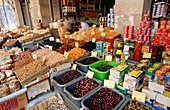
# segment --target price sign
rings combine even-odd
[[[91,35],[94,35],[96,33],[93,31],[92,30]]]
[[[3,40],[3,37],[0,37],[1,40]]]
[[[96,28],[96,25],[91,26],[94,28]]]
[[[103,25],[100,25],[100,28],[103,28]]]
[[[64,20],[67,21],[67,19]]]
[[[49,41],[54,41],[54,37],[49,37]]]
[[[105,33],[103,32],[102,31],[101,36],[105,36]]]
[[[68,36],[71,38],[69,39],[72,39],[72,35]]]
[[[108,61],[112,61],[112,57],[113,56],[109,55],[107,56],[106,56],[105,60]]]
[[[67,35],[64,35],[65,38],[67,38]]]
[[[75,47],[77,47],[78,49],[79,45],[78,42],[75,42]]]
[[[45,62],[45,56],[43,56],[42,61]]]
[[[60,20],[56,21],[59,22],[60,22]]]
[[[93,37],[92,42],[95,43],[96,39],[94,38]]]
[[[114,30],[110,30],[110,32],[114,32]]]
[[[85,35],[85,32],[82,32],[82,35]]]
[[[92,51],[91,56],[96,57],[97,56],[97,52],[93,52]]]
[[[60,41],[57,37],[56,42],[60,42]]]
[[[39,47],[39,43],[37,43],[37,47]]]
[[[51,51],[53,47],[51,46],[49,46],[49,48]]]
[[[136,91],[133,91],[132,95],[132,99],[134,99],[134,98],[139,101],[145,103],[146,94]]]
[[[114,28],[114,25],[111,25],[112,28]]]
[[[104,29],[102,28],[98,28],[100,29],[98,30],[103,32]]]
[[[65,57],[68,58],[68,52],[65,51],[64,54]]]
[[[24,53],[25,49],[25,48],[22,48]]]
[[[37,55],[36,54],[32,54],[33,58],[33,59],[37,60]]]
[[[74,64],[73,63],[72,70],[76,70],[77,66],[78,65]]]
[[[113,88],[115,87],[115,81],[111,80],[104,80],[104,87]]]
[[[86,75],[88,78],[92,79],[94,75],[94,72],[93,72],[89,70],[88,71]]]
[[[60,19],[61,23],[63,20],[64,19]]]
[[[144,53],[143,56],[143,58],[151,58],[151,53]]]
[[[12,35],[9,35],[9,37],[12,37]]]

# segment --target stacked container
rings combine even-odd
[[[107,27],[113,26],[114,24],[114,9],[112,8],[110,8],[110,13],[107,14]]]

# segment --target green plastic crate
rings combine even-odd
[[[101,61],[95,63],[89,66],[89,68],[93,73],[94,71],[94,76],[92,76],[103,81],[105,80],[103,79],[108,79],[109,73],[110,75],[110,70],[106,71],[103,72],[96,69],[98,67],[102,65],[103,63],[103,65],[106,64],[106,61],[105,60],[101,60]],[[118,65],[119,64],[114,61],[107,61],[107,66],[108,65],[109,65],[114,67]]]

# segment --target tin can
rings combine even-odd
[[[104,43],[103,44],[103,52],[106,53],[110,53],[110,43],[108,42]]]
[[[104,17],[104,22],[107,22],[107,17]]]
[[[111,18],[111,22],[114,22],[114,20],[115,19]]]
[[[111,14],[107,14],[107,18],[110,19],[111,18]]]
[[[102,17],[102,22],[105,22],[105,17]]]
[[[170,33],[168,33],[168,37],[170,37]]]
[[[164,42],[164,37],[160,36],[159,38],[158,36],[158,42],[159,44],[163,44]]]
[[[145,28],[145,22],[141,21],[143,22],[140,22],[140,28]]]
[[[109,19],[108,18],[107,23],[111,23],[111,19]]]
[[[129,26],[128,34],[133,34],[134,30],[134,26]]]
[[[146,15],[147,13],[150,17],[151,11],[146,11]]]
[[[110,52],[112,53],[113,45],[114,43],[114,39],[109,39],[108,41],[110,44],[110,50],[111,48]]]
[[[151,33],[151,28],[147,29],[147,35],[150,35]]]
[[[121,58],[117,58],[116,56],[115,61],[115,62],[120,63],[121,63]]]
[[[76,7],[74,7],[74,12],[76,12]]]
[[[103,52],[103,42],[101,41],[97,42],[96,43],[96,51],[101,52]]]
[[[110,27],[111,25],[111,23],[107,23],[107,27]]]
[[[162,36],[167,36],[168,32],[168,29],[163,29],[161,35]]]
[[[161,21],[160,24],[160,28],[162,29],[166,29],[167,21]]]
[[[153,42],[157,42],[158,36],[153,36]]]
[[[147,31],[147,29],[146,28],[142,28],[142,35],[146,35]]]
[[[147,43],[148,41],[148,44],[151,40],[151,35],[148,35]]]
[[[144,35],[143,40],[144,41],[146,42],[148,39],[148,35]]]
[[[123,40],[126,38],[128,38],[128,34],[126,33],[124,33],[123,36]]]
[[[102,52],[98,52],[98,57],[102,59],[104,59],[104,53]]]
[[[144,14],[143,19],[143,21],[148,21],[148,17],[150,17],[146,14]]]
[[[139,39],[137,40],[142,41],[143,39],[143,35],[139,35]]]
[[[141,34],[142,33],[142,29],[141,28],[137,28],[137,34]]]
[[[99,21],[102,22],[102,17],[101,18],[100,16]]]
[[[156,35],[161,35],[162,31],[162,29],[158,28],[157,31]]]
[[[130,26],[124,26],[123,31],[123,33],[128,33],[129,27]]]
[[[135,36],[135,40],[139,40],[139,35],[137,33]]]
[[[170,45],[165,45],[164,47],[164,51],[170,51]]]
[[[132,40],[133,38],[133,34],[128,34],[128,39]]]
[[[114,14],[111,14],[111,18],[114,19]]]
[[[170,21],[168,21],[166,27],[166,29],[170,29]]]
[[[170,38],[166,37],[164,37],[164,44],[169,44],[170,40]]]
[[[146,21],[148,22],[145,22],[145,28],[150,28],[150,21]]]

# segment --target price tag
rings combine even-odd
[[[112,28],[114,28],[114,25],[111,25]]]
[[[142,93],[143,92],[133,91],[132,95],[132,99],[134,99],[134,98],[139,101],[145,103],[146,94]]]
[[[3,37],[0,37],[1,40],[3,40]]]
[[[43,56],[42,61],[45,62],[45,56]]]
[[[64,35],[65,38],[67,38],[67,35]]]
[[[94,75],[94,72],[93,72],[89,70],[88,71],[86,75],[88,78],[92,79]]]
[[[54,37],[49,37],[49,41],[54,41]]]
[[[68,36],[71,38],[69,39],[72,39],[72,35]]]
[[[96,57],[97,57],[97,52],[93,52],[92,51],[91,56]]]
[[[12,37],[12,35],[9,35],[9,37]]]
[[[102,28],[98,28],[100,29],[98,30],[103,32],[104,29]]]
[[[60,41],[57,37],[56,42],[60,42]]]
[[[82,35],[85,35],[85,32],[82,32]]]
[[[96,39],[94,38],[93,37],[92,42],[95,43]]]
[[[23,49],[22,47],[23,53],[25,51],[24,47]]]
[[[67,19],[64,20],[67,21]]]
[[[103,28],[103,25],[100,25],[100,28]]]
[[[52,46],[49,46],[49,49],[52,50]]]
[[[37,47],[39,47],[39,43],[37,43]]]
[[[114,32],[114,30],[110,30],[110,32]]]
[[[79,45],[78,42],[75,42],[75,47],[77,47],[78,49]]]
[[[33,59],[37,60],[37,55],[36,54],[32,54],[33,58]]]
[[[60,22],[60,20],[56,21],[59,22]]]
[[[94,28],[96,28],[96,25],[91,26]]]
[[[115,81],[111,80],[104,80],[104,87],[113,88],[115,87]]]
[[[73,63],[72,70],[76,70],[77,66],[78,65],[74,64]]]
[[[105,36],[105,33],[103,32],[102,31],[101,36]]]
[[[64,19],[60,19],[61,23],[63,20]]]
[[[65,57],[68,58],[68,52],[65,51],[64,54]]]
[[[106,56],[105,60],[108,61],[112,61],[112,57],[113,56],[109,55],[107,56]]]
[[[91,35],[94,35],[96,33],[93,31],[92,30]]]
[[[143,58],[151,58],[151,53],[144,53],[143,56]]]

